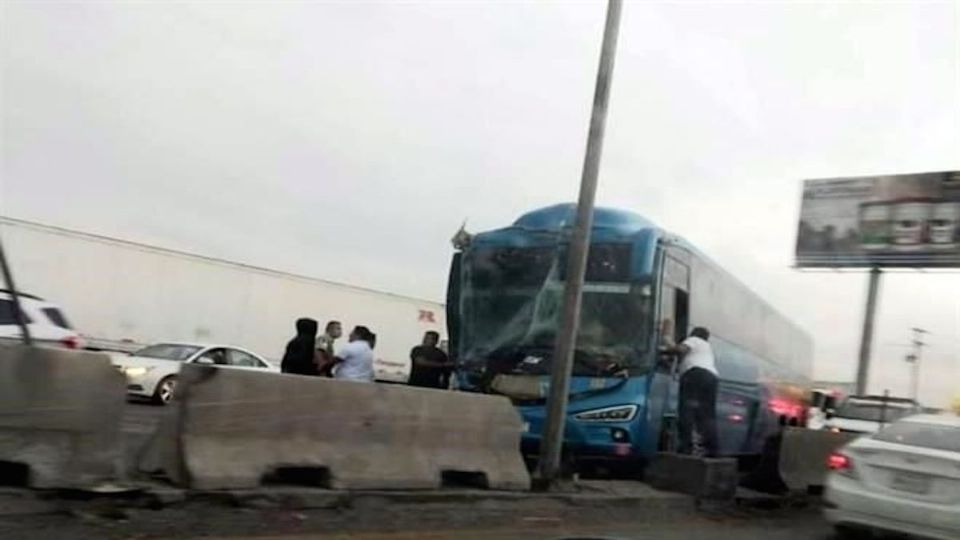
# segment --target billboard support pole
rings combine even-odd
[[[560,323],[556,338],[546,416],[542,437],[537,483],[544,489],[552,488],[559,477],[571,374],[578,331],[582,289],[585,275],[597,184],[620,20],[622,0],[608,0],[606,17],[585,157],[583,167],[575,221],[569,246],[566,279]]]
[[[867,387],[872,344],[877,298],[881,274],[880,267],[874,266],[870,272],[863,323],[856,382],[856,394],[861,395],[867,394]]]

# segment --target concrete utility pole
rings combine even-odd
[[[922,341],[923,334],[930,333],[922,328],[915,327],[911,329],[914,335],[912,343],[914,348],[914,352],[906,357],[906,361],[912,365],[911,382],[911,398],[919,402],[919,376],[920,364],[922,353],[922,348],[927,344]]]
[[[856,380],[856,395],[867,395],[867,388],[872,345],[877,296],[879,287],[881,272],[880,267],[873,267],[870,272],[867,296],[863,323],[858,366]]]
[[[19,299],[19,295],[16,288],[11,271],[6,258],[2,243],[0,241],[0,269],[5,283],[12,299],[12,305],[14,319],[17,323],[21,330],[23,343],[28,346],[33,344],[32,337],[27,322],[24,318]]]
[[[571,372],[578,329],[581,304],[581,296],[585,274],[600,160],[601,156],[622,4],[622,0],[609,0],[608,4],[585,158],[582,173],[576,220],[568,250],[566,279],[560,327],[556,339],[547,407],[547,414],[541,441],[541,453],[538,465],[539,480],[547,489],[555,482],[559,475]]]

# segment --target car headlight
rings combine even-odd
[[[624,405],[590,410],[578,413],[574,415],[575,419],[583,421],[608,422],[620,422],[632,420],[635,416],[638,409],[637,405]]]
[[[143,367],[128,367],[123,369],[124,374],[130,377],[138,377],[144,375],[149,372],[151,368]]]

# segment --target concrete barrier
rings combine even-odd
[[[656,489],[688,494],[701,499],[724,500],[732,500],[735,495],[738,481],[737,461],[732,458],[704,458],[672,453],[659,453],[648,465],[644,473],[644,480]]]
[[[827,472],[827,460],[830,454],[859,435],[851,433],[836,433],[824,430],[814,430],[803,428],[787,427],[783,434],[779,457],[779,476],[791,491],[805,491],[810,488],[824,485]]]
[[[187,364],[182,368],[176,398],[141,460],[140,469],[145,472],[162,471],[177,484],[200,489],[229,489],[254,487],[278,470],[315,469],[309,477],[332,489],[431,489],[441,487],[444,475],[480,481],[491,489],[528,490],[531,482],[519,450],[522,421],[509,401],[502,397],[279,374],[260,373]]]
[[[29,486],[39,488],[84,488],[120,478],[122,457],[121,422],[126,393],[124,379],[105,354],[16,345],[2,345],[0,349],[0,461],[28,466],[29,470],[26,480]]]

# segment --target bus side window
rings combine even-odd
[[[689,266],[677,258],[668,254],[665,258],[663,264],[663,278],[661,309],[661,318],[671,320],[673,324],[672,337],[676,343],[680,343],[686,338],[689,324],[690,307],[689,303],[690,271]]]

